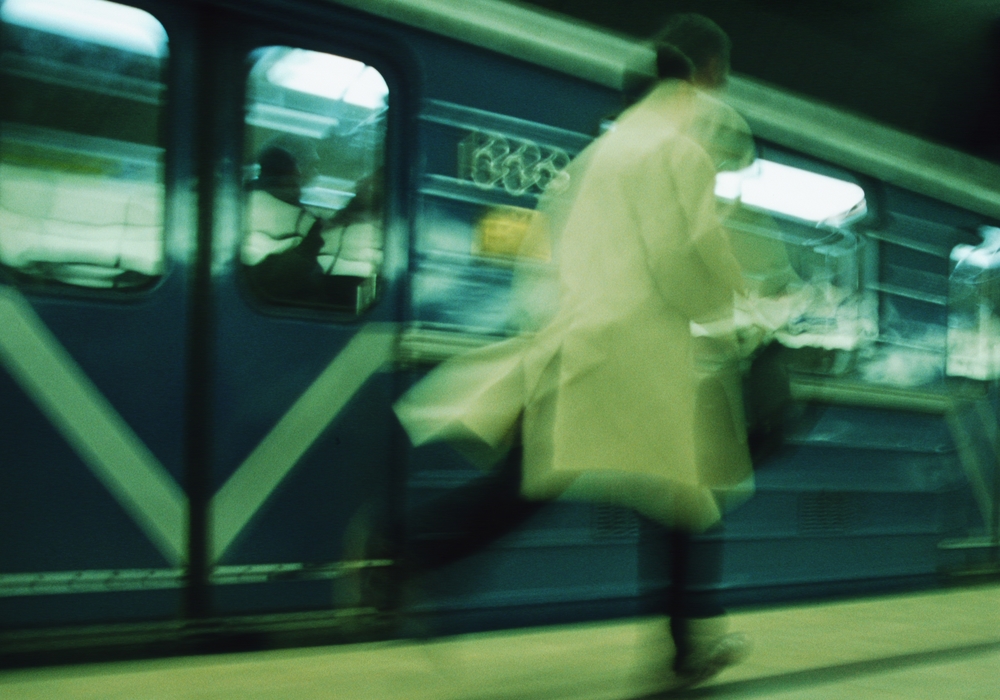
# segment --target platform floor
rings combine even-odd
[[[651,691],[650,662],[655,649],[662,653],[663,620],[643,619],[461,636],[420,642],[393,642],[7,671],[0,672],[0,698],[7,700],[262,700],[266,699],[463,700],[592,700],[642,697]],[[741,665],[728,670],[709,684],[662,697],[779,698],[783,700],[896,699],[1000,700],[1000,584],[842,602],[741,611],[732,616],[732,629],[745,632],[755,641],[754,653]]]

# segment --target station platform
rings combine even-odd
[[[1000,584],[993,583],[921,593],[737,611],[731,617],[732,629],[750,635],[755,647],[749,658],[701,687],[654,693],[653,657],[664,658],[664,620],[648,618],[427,639],[1,671],[0,696],[6,700],[268,700],[272,699],[401,700],[612,700],[643,697],[827,699],[996,700],[1000,695]]]

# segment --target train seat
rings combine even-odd
[[[0,166],[0,262],[23,273],[79,286],[100,287],[114,286],[116,278],[128,270],[152,277],[160,274],[163,266],[162,223],[163,185],[156,183],[109,178],[98,174],[62,172],[2,162]]]

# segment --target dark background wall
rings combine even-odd
[[[734,71],[838,106],[974,154],[1000,162],[1000,0],[527,0],[527,4],[564,14],[640,38],[648,36],[674,11],[696,11],[711,17],[730,34],[734,45],[732,62]]]

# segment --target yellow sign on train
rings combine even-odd
[[[523,258],[547,261],[552,257],[547,228],[541,219],[543,215],[534,210],[512,206],[494,206],[487,209],[475,225],[472,251],[474,255],[512,261],[518,258]]]

